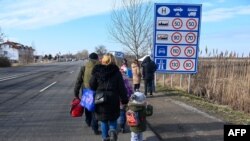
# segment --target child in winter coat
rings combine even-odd
[[[118,119],[118,124],[121,132],[124,133],[125,133],[126,116],[125,114],[126,112],[126,106],[121,104],[120,102],[120,117]],[[122,69],[120,69],[121,73],[122,73],[123,79],[125,85],[126,91],[127,89],[127,95],[129,99],[130,97],[133,93],[133,89],[128,79],[127,75],[126,75],[124,70]]]
[[[131,97],[129,102],[128,105],[128,111],[126,112],[127,122],[128,126],[130,126],[131,134],[131,141],[143,141],[143,133],[146,129],[146,116],[151,116],[153,113],[153,107],[146,102],[146,96],[141,92],[135,92]]]

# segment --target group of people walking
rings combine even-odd
[[[98,128],[98,120],[101,125],[101,133],[103,141],[117,141],[117,135],[118,127],[123,134],[125,131],[126,120],[132,120],[134,124],[136,120],[144,120],[147,115],[147,108],[146,96],[148,92],[152,95],[153,93],[152,83],[154,78],[154,73],[156,70],[156,66],[154,62],[148,57],[144,59],[141,65],[140,65],[138,60],[134,60],[131,65],[132,73],[133,89],[127,76],[128,67],[128,63],[125,58],[121,67],[117,66],[116,58],[110,53],[104,55],[100,62],[97,53],[91,53],[89,56],[89,60],[81,69],[77,78],[74,91],[75,97],[80,99],[79,92],[82,89],[89,88],[97,93],[98,92],[105,92],[105,103],[97,104],[96,103],[94,112],[90,112],[85,107],[85,121],[87,125],[92,127],[94,134],[99,134]],[[135,124],[130,125],[131,135],[131,141],[142,141],[142,132],[146,130],[144,122],[138,122],[139,124],[135,125]],[[141,79],[144,79],[145,88],[144,93],[140,92],[140,87]],[[126,111],[133,109],[133,114],[126,112]],[[133,119],[137,115],[138,117]],[[142,66],[142,70],[140,69]],[[129,119],[125,118],[129,117]]]

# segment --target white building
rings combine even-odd
[[[19,59],[19,53],[17,45],[18,45],[17,43],[15,44],[14,42],[10,42],[9,41],[5,42],[1,44],[0,45],[0,56],[3,56],[8,58],[9,60],[14,61],[18,61]]]
[[[11,42],[12,41],[8,41],[1,44],[0,45],[0,56],[2,56],[6,57],[11,61],[22,63],[26,63],[34,61],[33,60],[34,54],[33,56],[34,50],[32,47],[25,46],[19,43]]]

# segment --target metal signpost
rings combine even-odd
[[[159,3],[155,4],[154,37],[154,60],[158,66],[157,72],[168,73],[197,73],[197,62],[198,54],[200,29],[201,15],[201,5],[183,4],[165,4]]]

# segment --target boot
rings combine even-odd
[[[103,141],[110,141],[110,139],[108,138],[104,139],[101,140]]]
[[[117,141],[117,132],[115,130],[111,130],[109,131],[110,141]]]
[[[125,124],[121,124],[119,125],[120,127],[120,131],[121,133],[125,133]]]

